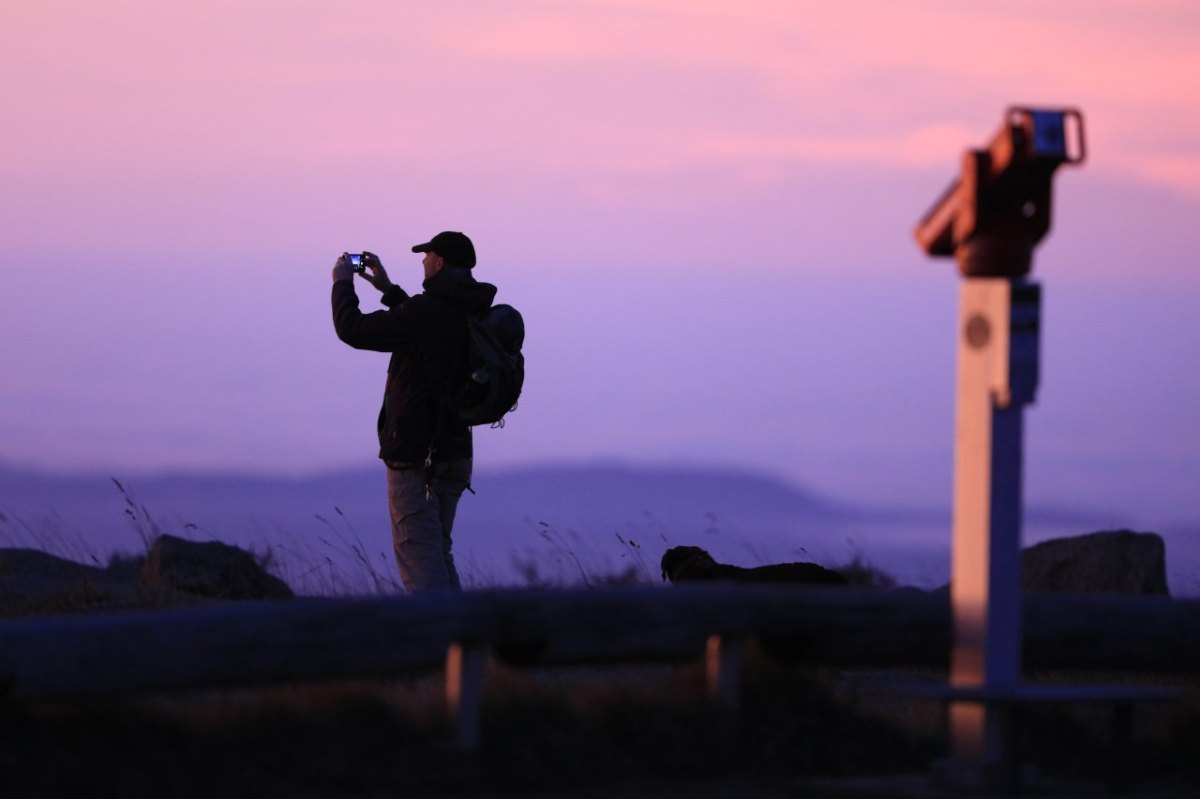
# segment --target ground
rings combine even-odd
[[[703,673],[699,663],[519,671],[492,660],[486,669],[481,746],[474,753],[456,749],[443,713],[440,675],[319,685],[284,686],[88,703],[12,703],[0,707],[0,794],[5,797],[104,796],[256,796],[322,797],[361,796],[497,797],[726,797],[883,796],[940,797],[924,777],[930,764],[945,753],[944,717],[936,703],[883,695],[876,689],[888,672],[854,672],[780,664],[755,653],[748,664],[740,712],[724,711],[703,700]],[[1196,702],[1146,718],[1137,730],[1134,781],[1141,796],[1173,796],[1200,782],[1200,716]],[[1059,780],[1059,795],[1095,795],[1106,744],[1094,718],[1071,711],[1043,712],[1023,745],[1047,780]],[[1077,786],[1081,794],[1066,792],[1060,785]]]

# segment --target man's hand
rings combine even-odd
[[[359,274],[381,292],[385,292],[393,286],[379,257],[372,253],[363,251],[363,262],[366,269]]]
[[[354,272],[347,253],[343,253],[336,261],[332,271],[332,276],[333,282],[345,280],[353,280]]]

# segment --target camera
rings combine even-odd
[[[362,253],[347,253],[353,272],[363,272],[366,268],[366,264]]]

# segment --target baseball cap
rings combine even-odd
[[[476,256],[472,241],[462,232],[444,231],[436,235],[427,243],[415,245],[412,249],[413,253],[432,252],[441,257],[449,264],[460,267],[473,268],[476,264]]]

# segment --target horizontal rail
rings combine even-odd
[[[581,590],[499,590],[392,597],[225,604],[186,609],[18,619],[0,623],[0,694],[12,697],[110,696],[165,690],[182,690],[404,674],[445,668],[451,647],[490,651],[510,664],[531,666],[698,658],[711,648],[711,637],[759,640],[767,652],[797,661],[848,666],[947,666],[951,638],[949,598],[944,593],[714,584],[699,586]],[[1027,668],[1078,668],[1099,671],[1195,672],[1200,670],[1200,601],[1138,596],[1026,595],[1024,660]]]

